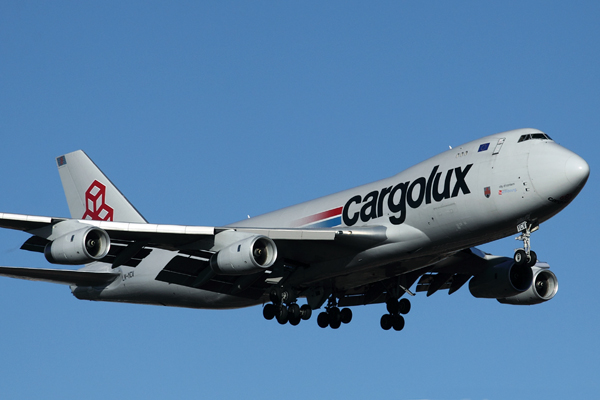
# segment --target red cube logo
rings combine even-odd
[[[113,208],[112,208],[106,204],[106,186],[96,180],[95,180],[86,191],[85,196],[86,211],[82,218],[83,219],[113,221]]]

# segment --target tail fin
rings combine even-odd
[[[116,187],[112,183],[83,151],[79,150],[56,158],[60,176],[72,219],[86,219],[143,223],[147,222],[144,218]]]

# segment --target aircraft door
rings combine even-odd
[[[493,155],[495,155],[499,153],[505,141],[505,138],[500,138],[497,143],[492,154]]]

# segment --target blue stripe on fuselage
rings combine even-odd
[[[304,227],[307,228],[327,228],[336,226],[341,225],[341,216],[327,220],[321,221]]]

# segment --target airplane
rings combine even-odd
[[[147,221],[81,149],[55,159],[72,218],[0,213],[0,227],[24,231],[32,235],[20,248],[42,253],[51,264],[84,265],[80,270],[0,266],[1,276],[69,285],[73,295],[79,299],[207,309],[227,309],[263,305],[263,317],[293,326],[311,318],[313,310],[324,309],[316,318],[319,327],[336,329],[352,320],[352,305],[386,304],[379,325],[386,330],[402,331],[411,303],[404,295],[415,296],[414,290],[430,296],[441,289],[453,294],[469,281],[469,290],[474,297],[495,299],[504,304],[533,305],[548,301],[556,295],[559,282],[547,263],[540,262],[531,247],[531,235],[541,224],[565,208],[580,192],[589,178],[589,166],[583,158],[556,143],[541,130],[526,128],[490,135],[450,149],[391,177],[228,225],[215,227],[152,224]],[[496,256],[481,251],[475,246],[516,234],[523,244],[512,257]]]

